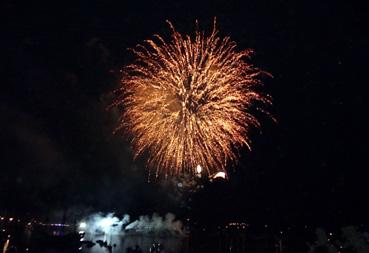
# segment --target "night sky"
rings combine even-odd
[[[264,91],[272,95],[274,104],[271,110],[277,122],[261,116],[262,128],[251,135],[253,151],[243,150],[239,164],[230,173],[230,181],[209,184],[195,196],[189,205],[193,214],[203,219],[224,216],[224,219],[244,219],[255,222],[348,224],[368,222],[369,165],[368,62],[369,33],[365,30],[369,7],[334,1],[179,1],[169,0],[145,2],[141,1],[81,1],[72,5],[63,1],[38,4],[33,1],[26,2],[5,0],[0,3],[1,39],[1,147],[0,212],[8,212],[41,214],[57,209],[67,209],[72,207],[143,214],[171,211],[184,213],[179,201],[161,181],[148,184],[144,158],[133,162],[131,149],[123,136],[111,134],[118,121],[119,110],[105,110],[114,97],[112,91],[119,87],[120,69],[132,60],[132,55],[126,50],[157,33],[168,39],[170,32],[165,20],[169,19],[180,33],[193,33],[197,18],[201,28],[210,31],[216,15],[221,36],[230,36],[238,45],[238,49],[252,48],[256,52],[252,62],[258,67],[272,74],[274,78],[264,78]]]

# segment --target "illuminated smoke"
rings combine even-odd
[[[128,232],[132,232],[140,234],[158,234],[185,235],[183,228],[182,221],[176,220],[175,215],[171,213],[167,213],[164,218],[154,213],[151,217],[149,216],[140,216],[139,219],[129,223],[130,219],[129,215],[124,215],[122,219],[116,217],[113,212],[106,215],[103,215],[102,213],[98,213],[89,216],[81,220],[78,225],[79,231],[87,233],[91,235],[97,234],[99,235],[104,234],[108,236],[113,235],[123,235]]]
[[[123,231],[123,226],[129,223],[129,215],[123,215],[125,216],[121,219],[115,216],[114,217],[114,213],[110,213],[106,215],[101,214],[103,213],[98,213],[89,216],[81,220],[79,224],[79,230],[82,231],[92,234],[96,234],[102,233],[110,235],[114,235],[121,234]]]
[[[140,216],[139,219],[127,225],[125,229],[129,232],[129,230],[144,234],[163,234],[182,235],[186,234],[184,233],[182,222],[175,219],[175,214],[167,213],[164,219],[160,216],[156,214],[153,214],[152,217],[146,216]]]
[[[156,214],[149,216],[140,216],[139,219],[129,223],[129,215],[125,215],[120,219],[112,213],[105,215],[100,213],[90,215],[83,219],[81,219],[77,225],[80,233],[84,233],[84,237],[80,241],[90,241],[98,244],[88,250],[89,252],[94,253],[102,252],[102,247],[113,247],[113,252],[126,252],[128,247],[135,248],[138,244],[143,251],[147,253],[154,242],[164,243],[165,245],[166,252],[179,252],[182,247],[184,247],[187,233],[186,234],[181,222],[175,219],[174,215],[169,213],[163,218]]]

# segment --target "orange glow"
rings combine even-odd
[[[255,108],[255,101],[260,105],[271,103],[269,97],[259,93],[254,89],[262,84],[259,78],[260,71],[247,62],[253,50],[236,51],[236,44],[229,37],[219,38],[215,20],[211,35],[206,36],[204,32],[197,29],[194,37],[179,34],[168,20],[171,31],[171,39],[168,43],[160,35],[155,35],[153,39],[146,40],[143,45],[137,45],[132,51],[135,57],[135,61],[123,69],[122,87],[116,91],[118,95],[112,106],[118,106],[122,105],[123,111],[116,131],[122,130],[129,135],[134,152],[135,158],[146,153],[148,157],[147,166],[154,171],[156,176],[160,174],[171,175],[185,172],[198,173],[198,167],[201,163],[202,173],[210,175],[220,170],[225,171],[229,163],[234,164],[238,159],[240,147],[250,147],[249,130],[253,127],[259,127],[259,122],[250,111],[251,106]]]
[[[221,178],[226,179],[226,173],[224,172],[218,172],[212,177],[215,178]]]

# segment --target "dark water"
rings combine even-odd
[[[237,228],[199,229],[192,229],[188,235],[158,234],[143,234],[131,232],[117,235],[95,234],[79,234],[73,227],[29,225],[13,222],[9,224],[0,224],[0,253],[24,252],[45,253],[81,253],[128,253],[130,248],[132,253],[162,252],[169,253],[202,253],[206,252],[217,253],[301,253],[309,252],[309,244],[328,239],[324,236],[332,234],[323,232],[320,239],[314,228],[294,229],[281,231],[268,228]],[[351,243],[356,241],[369,247],[369,233],[363,234],[353,228],[348,228],[343,237],[339,235],[339,231],[330,230],[337,237],[332,237],[332,241],[335,245],[338,238],[342,242]],[[153,251],[153,244],[161,251]],[[351,251],[340,250],[343,253]],[[139,248],[136,252],[131,250]]]
[[[1,248],[3,253],[12,246],[16,247],[18,252],[57,253],[72,252],[98,253],[109,252],[128,252],[128,248],[134,249],[138,247],[142,253],[149,252],[153,252],[153,244],[160,245],[161,251],[154,252],[177,253],[194,253],[211,252],[215,253],[228,252],[233,252],[237,253],[246,252],[275,252],[274,238],[265,235],[251,237],[244,231],[228,231],[224,232],[218,231],[202,231],[194,232],[186,236],[136,234],[114,235],[93,235],[85,234],[82,239],[78,233],[63,234],[61,233],[45,233],[35,230],[31,232],[24,230],[20,230],[9,238],[2,238],[1,243]]]

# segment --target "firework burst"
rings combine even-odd
[[[209,36],[197,29],[194,37],[184,36],[177,32],[171,23],[167,21],[171,29],[171,39],[168,43],[160,35],[155,35],[152,40],[146,40],[143,45],[137,45],[132,51],[135,57],[134,63],[127,66],[123,69],[122,87],[117,91],[118,95],[113,105],[117,106],[122,105],[123,110],[117,130],[122,130],[129,134],[135,157],[147,152],[149,169],[155,171],[156,177],[160,174],[170,175],[186,172],[196,173],[199,164],[203,168],[203,172],[209,175],[219,171],[225,171],[228,164],[236,161],[239,155],[239,150],[244,146],[250,147],[249,131],[253,127],[259,127],[259,122],[249,109],[257,104],[270,103],[270,99],[255,90],[261,83],[259,77],[261,71],[257,69],[247,62],[252,52],[252,50],[236,51],[236,44],[228,37],[221,39],[218,35],[215,19],[214,26]]]

